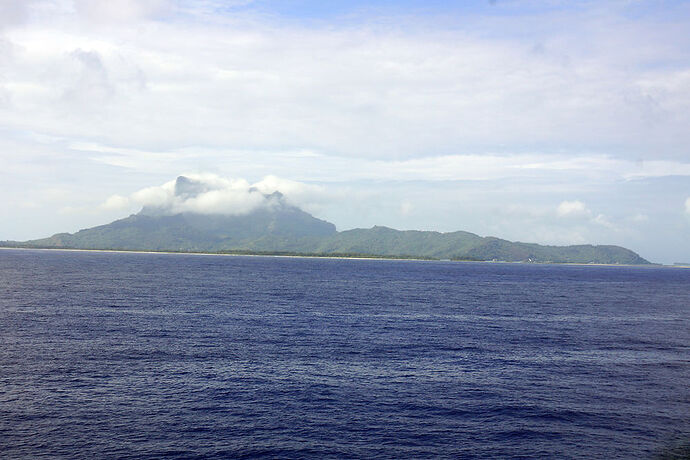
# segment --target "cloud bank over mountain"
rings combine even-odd
[[[237,215],[246,214],[259,208],[280,205],[283,201],[297,206],[308,204],[314,196],[322,192],[322,187],[309,185],[272,176],[268,176],[253,184],[243,179],[230,179],[211,174],[190,174],[180,176],[159,186],[148,187],[135,192],[128,196],[112,195],[100,206],[111,210],[126,209],[133,205],[143,208],[144,214],[173,215],[183,213]]]

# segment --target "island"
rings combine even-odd
[[[108,224],[81,230],[75,233],[60,233],[46,238],[21,242],[11,241],[0,242],[4,247],[187,252],[323,256],[412,258],[448,260],[549,263],[612,264],[639,265],[651,263],[630,250],[616,245],[588,245],[550,246],[533,243],[513,242],[490,236],[484,237],[465,231],[445,232],[394,229],[383,226],[338,231],[332,223],[317,218],[289,203],[280,192],[264,195],[263,206],[241,215],[182,213],[171,214],[167,209],[145,207],[138,213]],[[175,193],[186,194],[194,193],[194,181],[181,175],[176,182]]]

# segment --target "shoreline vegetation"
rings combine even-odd
[[[578,262],[530,261],[483,260],[479,259],[457,258],[446,259],[442,258],[396,255],[384,255],[353,253],[305,253],[286,251],[262,251],[240,250],[208,251],[171,250],[126,249],[92,248],[46,247],[34,246],[2,241],[0,245],[0,250],[16,249],[23,250],[78,252],[153,254],[189,255],[222,256],[278,257],[287,258],[349,259],[354,260],[383,260],[453,262],[489,263],[504,264],[555,265],[594,266],[647,267],[689,268],[690,265],[678,264],[667,265],[654,263],[638,264],[612,263]]]

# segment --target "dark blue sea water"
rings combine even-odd
[[[675,444],[690,442],[690,270],[666,268],[567,266],[402,261],[2,250],[0,254],[0,458],[23,458],[649,458]]]

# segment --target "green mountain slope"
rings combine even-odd
[[[369,229],[358,229],[341,232],[326,239],[319,245],[316,252],[323,253],[354,253],[399,256],[414,256],[444,259],[467,260],[527,261],[538,262],[569,263],[643,264],[650,263],[634,252],[618,246],[598,246],[588,245],[566,246],[546,246],[535,244],[512,242],[492,237],[481,237],[475,234],[460,231],[447,233],[427,231],[401,231],[379,226]]]
[[[74,234],[62,233],[48,238],[30,241],[25,244],[36,247],[58,247],[88,249],[161,250],[184,251],[217,251],[237,249],[253,249],[271,251],[285,250],[285,246],[314,244],[322,238],[336,233],[335,225],[318,219],[294,207],[285,206],[277,209],[262,209],[241,216],[207,215],[186,213],[169,216],[163,216],[136,214],[109,224],[82,230]]]
[[[371,254],[402,256],[416,256],[436,258],[458,258],[465,253],[480,244],[483,239],[477,235],[461,231],[449,233],[442,233],[430,231],[401,231],[381,226],[376,226],[370,229],[355,229],[341,232],[329,238],[323,240],[317,248],[317,252],[328,253],[348,253]]]
[[[650,263],[634,252],[618,246],[579,245],[575,246],[546,246],[528,243],[512,242],[492,237],[483,237],[463,231],[444,233],[429,231],[401,231],[381,226],[337,232],[332,224],[315,218],[297,208],[285,205],[277,207],[261,209],[245,215],[233,216],[190,214],[179,214],[170,216],[138,214],[105,225],[83,230],[73,234],[61,233],[48,238],[13,244],[25,247],[142,250],[201,251],[215,252],[232,251],[308,254],[340,254],[468,260],[525,261],[538,262],[571,263],[641,264]]]

